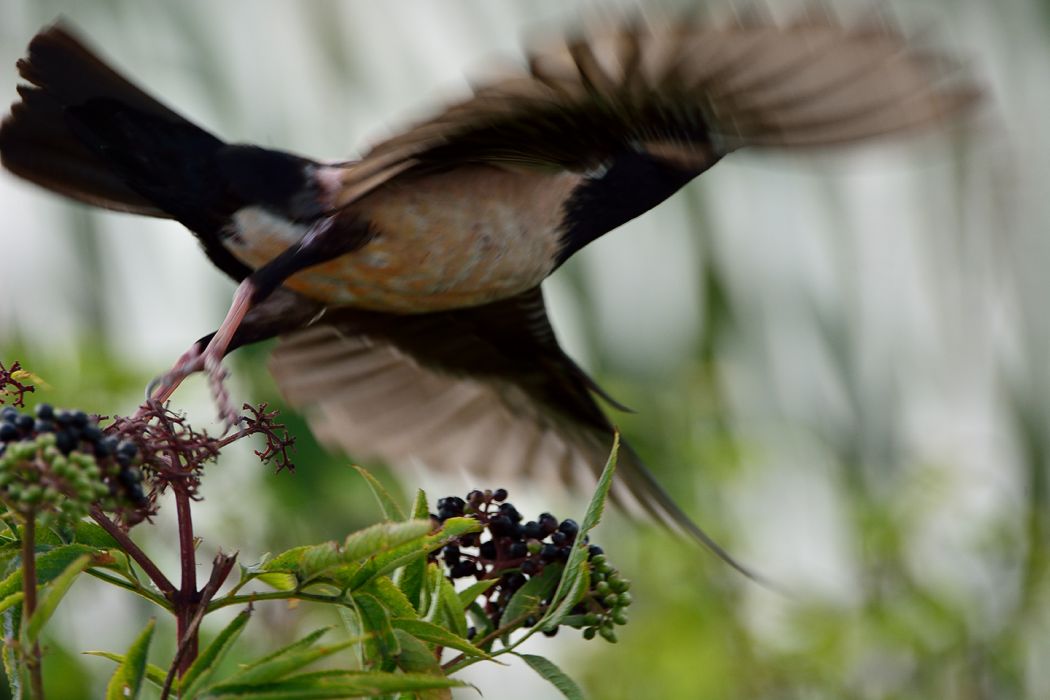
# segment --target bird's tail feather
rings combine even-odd
[[[21,98],[0,127],[0,161],[8,170],[34,183],[74,199],[105,208],[148,215],[183,219],[188,207],[179,201],[209,187],[207,162],[224,143],[177,114],[121,76],[63,27],[56,24],[41,31],[30,43],[27,56],[18,62],[19,73],[29,84],[18,87]],[[183,221],[193,228],[196,221]]]

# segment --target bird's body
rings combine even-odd
[[[196,234],[211,261],[241,284],[221,329],[194,345],[172,372],[173,385],[188,371],[217,368],[224,354],[242,345],[281,335],[271,368],[288,400],[307,409],[317,434],[357,455],[421,460],[432,466],[512,475],[549,473],[570,484],[592,477],[604,462],[614,428],[595,400],[606,395],[560,348],[546,315],[539,284],[571,255],[602,235],[651,209],[738,147],[820,147],[942,123],[974,102],[972,86],[945,78],[929,55],[912,51],[894,27],[876,23],[848,30],[822,14],[786,27],[764,22],[718,27],[678,22],[658,30],[634,23],[530,55],[526,70],[480,87],[464,101],[368,150],[358,161],[328,163],[247,145],[230,145],[185,119],[116,73],[61,26],[46,28],[33,40],[19,70],[28,83],[0,130],[0,156],[10,172],[93,206],[176,219]],[[682,512],[629,448],[624,447],[613,496],[686,530],[730,560]]]
[[[405,182],[396,181],[380,188],[334,214],[339,218],[368,222],[368,240],[352,252],[293,274],[283,286],[326,304],[397,313],[417,313],[474,306],[510,297],[539,285],[553,270],[562,244],[560,227],[565,216],[562,205],[582,179],[574,173],[517,171],[485,165],[460,168],[455,173],[427,175]],[[233,256],[255,270],[303,238],[309,226],[294,223],[261,207],[246,207],[237,211],[222,244]],[[472,197],[481,190],[489,194],[483,198]]]

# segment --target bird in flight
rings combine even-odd
[[[433,468],[518,476],[539,474],[582,486],[603,467],[615,428],[598,403],[614,403],[560,347],[544,306],[541,282],[588,243],[656,206],[733,151],[747,146],[786,149],[821,147],[944,124],[972,106],[978,93],[966,80],[945,71],[943,57],[917,50],[888,22],[847,27],[818,12],[788,25],[762,20],[719,26],[682,20],[655,27],[638,18],[531,52],[521,70],[475,86],[470,97],[370,148],[360,160],[328,162],[222,139],[192,123],[124,78],[61,23],[35,35],[17,69],[26,82],[0,130],[0,160],[11,173],[58,193],[99,207],[179,221],[194,234],[213,263],[239,283],[228,315],[215,333],[195,342],[160,383],[152,397],[166,401],[184,376],[206,371],[224,415],[232,413],[222,385],[222,358],[237,347],[280,336],[270,366],[288,402],[305,410],[318,437],[358,456],[379,457],[393,463],[416,459]],[[676,504],[629,447],[622,448],[612,497],[692,535],[746,574]]]

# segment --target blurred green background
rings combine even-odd
[[[739,152],[657,210],[589,247],[547,283],[548,300],[563,344],[620,400],[638,411],[615,419],[682,505],[729,550],[778,584],[782,593],[757,587],[697,549],[656,529],[611,518],[595,536],[636,588],[631,622],[615,647],[567,633],[531,644],[581,681],[592,698],[991,699],[1050,698],[1050,313],[1050,231],[1050,136],[1050,4],[1030,1],[929,0],[889,6],[908,28],[961,56],[989,96],[981,117],[955,134],[808,156]],[[494,55],[518,56],[521,35],[542,35],[608,4],[593,2],[481,0],[138,2],[131,0],[0,0],[0,98],[15,99],[15,61],[36,29],[63,14],[134,79],[223,137],[341,159],[465,88],[464,73]],[[233,289],[176,224],[87,210],[2,174],[0,178],[0,360],[20,360],[51,386],[32,398],[109,414],[132,412],[146,382],[221,320]],[[311,440],[300,418],[284,414],[300,438],[297,473],[273,475],[242,445],[209,473],[196,519],[204,553],[237,548],[246,563],[284,547],[340,536],[380,517],[347,457],[327,454]],[[55,698],[100,697],[109,662],[76,655],[84,649],[124,649],[141,625],[146,605],[85,579],[59,613],[48,659]],[[396,476],[370,464],[405,494],[424,484],[435,498],[477,486],[507,486],[522,511],[580,515],[587,495],[568,498],[543,485],[437,480],[421,471]],[[524,668],[490,666],[467,675],[488,698],[555,698],[555,691]],[[233,357],[235,396],[280,403],[265,369],[266,347],[252,347]],[[260,606],[253,643],[263,648],[316,624],[315,610]],[[135,535],[170,569],[176,562],[170,507]],[[177,393],[175,404],[204,426],[213,414],[203,382],[193,380]],[[863,12],[868,3],[840,3],[844,17]]]

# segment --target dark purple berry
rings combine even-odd
[[[588,549],[589,557],[593,558],[593,557],[604,554],[603,549],[599,546],[595,545],[591,545]]]
[[[117,450],[118,455],[126,456],[130,459],[132,459],[138,454],[138,446],[133,442],[125,440],[119,443]]]
[[[503,488],[499,488],[493,492],[492,499],[497,502],[501,502],[505,500],[508,496],[507,490]]]
[[[549,535],[558,529],[558,522],[556,518],[549,513],[542,513],[538,519],[538,523],[544,536]]]
[[[574,538],[579,533],[579,526],[573,519],[567,519],[562,521],[558,527],[559,532],[563,533],[570,539]]]
[[[96,457],[103,458],[113,455],[118,443],[117,438],[110,436],[105,436],[98,441],[95,447],[95,453]]]
[[[559,546],[563,545],[567,542],[568,538],[566,534],[562,532],[558,531],[551,536],[551,540],[553,544]]]
[[[496,559],[497,553],[495,542],[491,540],[481,543],[479,550],[480,556],[485,559],[492,560]]]
[[[520,568],[522,573],[526,575],[531,576],[538,572],[538,568],[537,563],[531,559],[530,559],[523,562]]]
[[[76,411],[71,414],[71,425],[76,428],[82,430],[89,426],[89,418],[85,412],[81,411]]]
[[[0,441],[6,442],[18,439],[20,433],[13,423],[5,422],[0,424]]]
[[[24,414],[19,414],[15,420],[16,427],[24,433],[28,433],[33,429],[35,422],[34,418],[32,416]]]
[[[523,542],[513,542],[508,549],[508,555],[512,558],[522,558],[528,555],[527,545]]]
[[[87,425],[82,432],[82,437],[84,441],[94,444],[96,444],[103,439],[102,431],[95,425]]]
[[[20,414],[17,409],[8,406],[0,410],[0,420],[13,423],[15,422]]]
[[[545,544],[541,550],[540,555],[541,560],[547,562],[554,561],[558,559],[559,548],[552,544]]]
[[[55,446],[62,454],[67,455],[75,449],[77,445],[77,441],[71,433],[65,430],[61,430],[55,433]]]
[[[527,539],[542,539],[543,535],[539,524],[535,521],[528,521],[523,527],[523,536]]]
[[[33,428],[36,433],[50,433],[55,431],[55,422],[48,420],[39,419],[34,422]]]
[[[128,468],[121,471],[118,476],[121,483],[130,488],[141,483],[142,474],[137,468]]]
[[[512,534],[513,525],[511,521],[507,516],[501,514],[492,518],[489,522],[489,529],[493,534],[495,536],[504,536]]]
[[[523,518],[514,506],[508,503],[501,504],[499,509],[501,514],[506,516],[510,520],[515,523],[519,523]]]
[[[450,574],[449,574],[452,579],[461,578],[473,575],[476,573],[476,567],[472,562],[466,561],[460,561],[451,567]]]
[[[55,419],[55,413],[53,407],[49,404],[40,404],[36,407],[35,414],[37,418],[41,420],[52,421]]]

